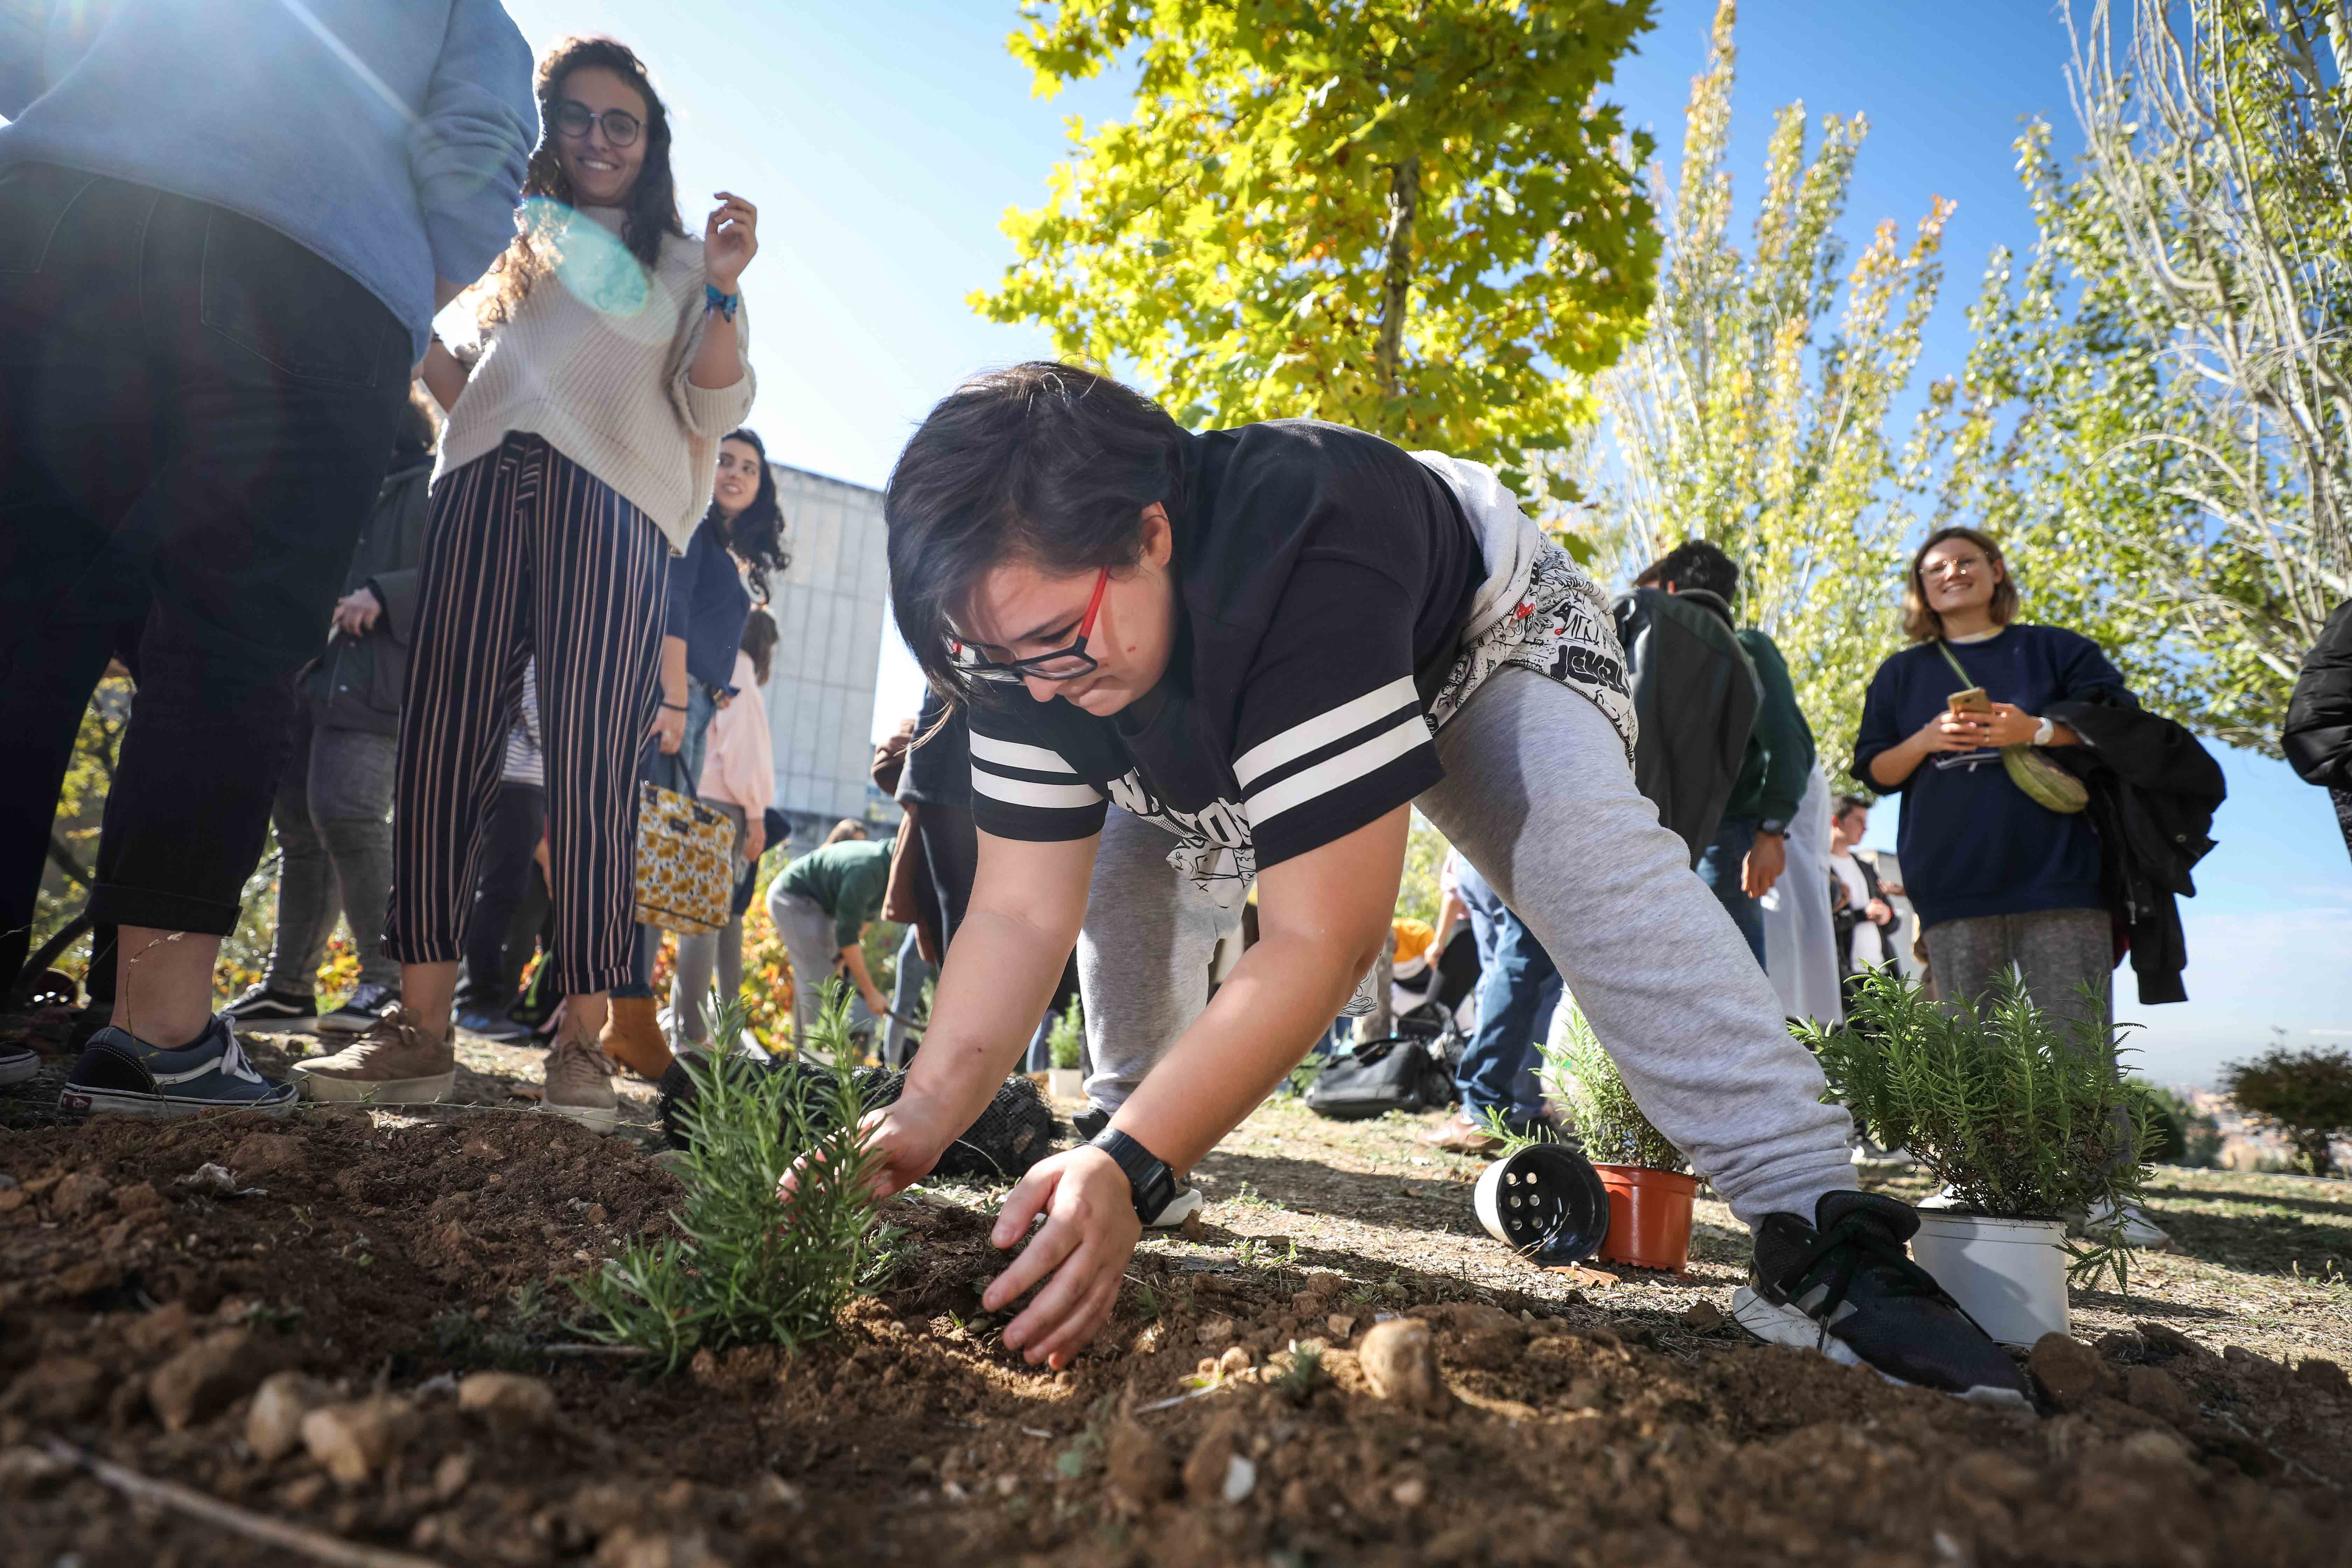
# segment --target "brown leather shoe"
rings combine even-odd
[[[1502,1147],[1502,1141],[1480,1124],[1470,1121],[1457,1111],[1434,1128],[1424,1131],[1417,1136],[1423,1143],[1459,1154],[1475,1156],[1493,1152]]]
[[[597,1042],[604,1055],[649,1081],[658,1081],[675,1059],[660,1029],[656,1001],[651,997],[610,998],[608,1016]]]
[[[454,1052],[447,1039],[434,1040],[422,1026],[417,1015],[397,1005],[378,1018],[347,1046],[331,1055],[295,1062],[290,1074],[306,1099],[322,1100],[394,1105],[431,1103],[446,1097],[454,1083]]]

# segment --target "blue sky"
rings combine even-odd
[[[1038,203],[1068,114],[1116,118],[1125,107],[1118,83],[1099,80],[1051,101],[1032,98],[1026,75],[1003,50],[1014,8],[983,0],[751,7],[583,0],[509,0],[509,8],[536,47],[569,31],[610,31],[646,53],[678,114],[677,164],[693,226],[708,193],[725,186],[760,204],[763,252],[745,280],[761,390],[754,420],[780,461],[877,485],[914,420],[966,372],[1045,351],[1043,333],[982,321],[963,302],[1012,258],[996,224],[1006,207]],[[1854,179],[1846,228],[1856,251],[1882,216],[1912,226],[1936,194],[1958,203],[1947,235],[1945,299],[1929,328],[1920,380],[1958,371],[1968,346],[1964,313],[1990,248],[2032,241],[2011,147],[2024,116],[2042,114],[2074,142],[2063,69],[2068,45],[2060,15],[2046,0],[1752,0],[1742,17],[1731,166],[1742,200],[1751,204],[1771,110],[1801,99],[1811,114],[1865,112],[1872,126]],[[2299,1044],[2352,1033],[2352,870],[2324,796],[2271,760],[2233,752],[2224,757],[2231,792],[2185,915],[2191,961],[2188,1005],[2137,1008],[2127,970],[2119,975],[2119,1016],[2144,1021],[2141,1065],[2165,1081],[2204,1081],[2221,1060],[2261,1048],[2276,1025]],[[1702,67],[1712,0],[1662,0],[1656,26],[1621,66],[1612,96],[1675,156],[1690,77]],[[918,686],[902,649],[885,649],[877,730],[913,709]],[[1894,811],[1874,822],[1873,841],[1893,844]]]

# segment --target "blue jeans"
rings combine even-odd
[[[1754,843],[1759,824],[1756,819],[1724,819],[1703,851],[1696,870],[1732,918],[1761,969],[1766,964],[1766,942],[1759,901],[1746,895],[1742,887],[1745,860]]]
[[[1543,1095],[1532,1069],[1537,1058],[1536,1042],[1547,1036],[1563,988],[1560,975],[1544,949],[1485,879],[1465,862],[1457,874],[1457,892],[1469,911],[1480,959],[1477,1026],[1465,1047],[1457,1076],[1465,1118],[1482,1123],[1492,1110],[1513,1121],[1531,1121],[1541,1114]]]
[[[891,1005],[895,1016],[885,1030],[884,1065],[896,1067],[904,1063],[908,1028],[901,1019],[914,1017],[919,1009],[922,987],[938,973],[922,956],[917,929],[910,924],[906,930],[898,955]]]

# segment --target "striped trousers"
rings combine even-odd
[[[401,731],[394,827],[394,878],[388,908],[385,952],[407,964],[456,962],[527,664],[534,654],[546,781],[557,984],[564,994],[604,993],[631,976],[637,760],[656,711],[670,546],[652,521],[617,492],[537,437],[510,433],[498,450],[444,476],[434,490]]]

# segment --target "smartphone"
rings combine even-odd
[[[1948,700],[1949,711],[1958,714],[1990,715],[1991,704],[1986,690],[1980,688],[1971,688],[1951,693]]]

